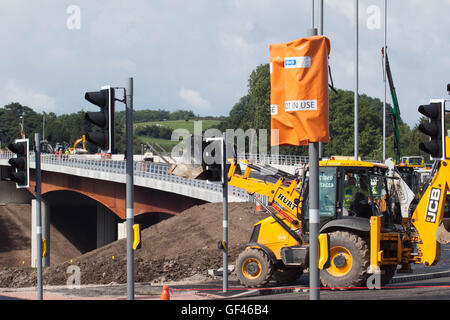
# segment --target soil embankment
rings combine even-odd
[[[135,282],[180,280],[199,274],[206,274],[208,269],[222,267],[222,252],[218,249],[217,244],[222,238],[222,205],[218,203],[210,203],[190,208],[171,218],[162,221],[142,231],[142,248],[135,252]],[[126,265],[126,239],[122,239],[82,255],[78,255],[69,261],[58,262],[51,255],[51,266],[43,270],[43,284],[61,285],[66,283],[69,276],[67,269],[71,264],[80,267],[81,279],[81,284],[107,284],[112,282],[123,283],[127,282]],[[255,213],[255,205],[251,203],[229,203],[229,260],[232,265],[238,255],[244,248],[249,239],[254,223],[266,216],[260,213]],[[0,270],[0,287],[18,287],[35,285],[36,273],[34,269],[14,266]],[[29,247],[30,222],[23,221],[23,229],[16,230],[13,234],[28,234],[28,241],[26,237],[16,243],[10,238],[16,238],[10,234],[6,240],[11,244],[17,245],[17,249],[10,251],[10,256],[14,255],[13,251],[24,253]],[[7,252],[0,252],[0,264],[5,265]],[[14,259],[25,259],[23,255]]]

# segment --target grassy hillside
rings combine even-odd
[[[135,129],[144,126],[153,126],[157,125],[169,128],[173,130],[180,129],[187,129],[192,135],[194,132],[194,120],[187,120],[189,121],[181,120],[167,120],[163,121],[154,121],[135,123]],[[168,151],[171,151],[174,146],[179,143],[176,141],[172,141],[168,139],[164,139],[145,136],[141,135],[137,135],[136,138],[142,143],[157,143],[161,146]],[[214,120],[209,119],[205,120],[201,120],[201,127],[199,127],[202,131],[206,130],[210,128],[217,128],[217,127],[221,121],[219,120]]]
[[[194,130],[194,120],[187,120],[189,121],[181,120],[166,120],[164,121],[153,121],[136,123],[135,126],[137,127],[144,126],[159,125],[173,129],[173,130],[178,129],[186,129],[193,134]],[[198,120],[201,121],[202,129],[205,130],[209,128],[212,128],[217,127],[220,122],[220,120],[211,120],[207,119],[209,120]]]

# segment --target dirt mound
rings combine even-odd
[[[222,251],[217,248],[217,244],[222,238],[222,203],[209,203],[193,207],[169,219],[165,220],[142,231],[142,248],[135,252],[135,281],[139,282],[156,280],[163,281],[183,279],[199,273],[205,273],[209,269],[222,267]],[[126,239],[122,239],[90,252],[64,263],[45,268],[43,275],[44,284],[60,285],[66,283],[69,276],[67,270],[70,265],[75,265],[80,268],[81,284],[105,284],[113,282],[122,283],[127,282],[126,263]],[[251,203],[229,203],[229,261],[231,265],[248,242],[254,223],[266,216],[260,213],[255,213],[255,205]],[[0,269],[0,287],[14,287],[35,285],[36,270],[21,268]]]
[[[31,206],[22,204],[0,205],[0,265],[11,266],[18,266],[23,263],[30,264],[31,258]]]
[[[17,266],[31,266],[31,205],[25,204],[8,204],[6,205],[0,205],[0,266],[8,267]],[[62,263],[71,258],[79,256],[82,253],[75,247],[71,243],[58,229],[52,225],[50,226],[51,242],[50,248],[51,264],[57,264]]]

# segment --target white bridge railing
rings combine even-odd
[[[66,168],[74,168],[78,169],[123,175],[126,173],[126,160],[94,159],[79,158],[69,155],[41,154],[41,164],[44,168],[46,164],[50,168],[56,166],[60,166]],[[169,167],[167,164],[138,161],[134,161],[134,176],[137,177],[153,179],[170,182],[180,185],[184,185],[188,188],[196,188],[213,191],[213,192],[222,193],[222,184],[201,180],[189,179],[167,173]],[[229,195],[243,199],[250,200],[247,192],[239,188],[233,186],[229,186]],[[10,152],[0,153],[0,164],[7,165],[7,161],[16,155]],[[34,151],[30,155],[30,168],[35,168],[35,160]]]
[[[275,154],[277,155],[261,154],[254,154],[246,153],[244,154],[238,154],[237,156],[238,160],[249,160],[256,163],[262,164],[266,164],[294,166],[301,165],[309,162],[308,156],[288,155],[283,155]]]

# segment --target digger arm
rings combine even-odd
[[[272,202],[274,197],[279,189],[286,189],[286,191],[289,195],[293,195],[294,190],[298,184],[298,180],[293,180],[289,187],[283,186],[284,179],[280,178],[274,183],[264,181],[260,179],[250,177],[252,167],[248,161],[243,161],[243,163],[247,165],[245,170],[242,175],[236,173],[236,169],[239,164],[237,160],[233,160],[228,171],[228,184],[245,190],[251,195],[255,193],[269,197],[269,202]]]
[[[236,174],[235,171],[238,165],[238,161],[233,161],[230,166],[228,174],[228,184],[245,190],[251,195],[255,193],[270,197],[272,195],[272,191],[276,190],[283,183],[282,179],[279,179],[275,184],[271,183],[266,183],[259,179],[251,178],[250,175],[251,169],[248,165],[243,175]]]
[[[267,196],[269,205],[263,207],[281,226],[299,242],[303,242],[298,236],[291,233],[293,232],[282,220],[288,221],[288,224],[295,230],[301,230],[301,223],[299,215],[300,201],[300,193],[298,189],[299,179],[297,176],[287,187],[284,183],[284,178],[280,176],[275,183],[268,182],[260,179],[250,177],[250,171],[256,166],[247,165],[245,172],[242,175],[237,173],[238,160],[231,161],[231,164],[228,173],[228,183],[234,186],[245,190],[251,195],[256,193],[262,195]],[[249,164],[248,160],[243,162]],[[263,204],[258,201],[261,205]]]
[[[438,163],[436,173],[422,196],[410,220],[418,232],[418,243],[420,262],[428,266],[430,266],[438,262],[440,257],[440,243],[450,243],[450,234],[445,229],[443,218],[444,211],[446,203],[446,195],[450,188],[450,162],[443,160]]]
[[[74,145],[72,149],[74,150],[76,149],[78,144],[81,143],[82,143],[83,149],[85,149],[85,136],[84,134],[81,138],[77,139],[74,143]]]

